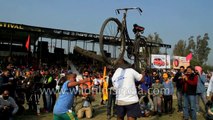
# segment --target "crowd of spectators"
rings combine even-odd
[[[199,99],[200,97],[205,107],[205,112],[203,113],[207,118],[212,119],[213,113],[213,98],[211,98],[213,90],[213,78],[211,73],[204,73],[201,66],[197,66],[194,68],[190,66],[185,69],[182,65],[179,70],[157,70],[151,69],[145,71],[143,82],[135,82],[135,87],[136,87],[139,99],[140,111],[142,117],[154,116],[158,115],[159,116],[166,114],[172,115],[175,110],[173,104],[174,96],[177,96],[177,111],[182,114],[184,119],[189,119],[190,117],[194,120],[196,120],[198,115],[202,114],[199,104]],[[0,117],[7,119],[16,114],[23,114],[24,111],[29,110],[34,112],[35,114],[40,115],[40,113],[52,113],[57,99],[57,94],[60,94],[62,86],[66,82],[68,74],[74,74],[71,67],[56,65],[45,65],[38,67],[38,65],[30,64],[21,65],[21,63],[14,62],[17,58],[5,58],[1,60],[0,72],[1,70],[0,81]],[[87,80],[87,82],[75,86],[75,96],[81,97],[81,108],[75,111],[75,100],[70,109],[77,113],[76,117],[81,118],[85,117],[88,118],[93,118],[95,110],[92,103],[94,100],[98,100],[96,97],[97,93],[101,93],[100,105],[107,105],[107,120],[111,119],[111,117],[116,115],[116,95],[119,94],[114,91],[114,84],[112,81],[112,77],[114,73],[115,69],[107,69],[107,73],[104,77],[104,65],[95,61],[85,59],[81,57],[78,57],[71,60],[79,72],[82,78],[77,78],[77,74],[75,77],[75,81]],[[107,98],[106,95],[104,90],[107,90]],[[28,107],[23,107],[26,103]],[[104,87],[106,83],[108,87]],[[39,104],[43,102],[43,105]]]

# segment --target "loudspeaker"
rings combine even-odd
[[[43,49],[48,49],[48,42],[44,41],[38,41],[38,49],[42,48]]]
[[[54,53],[58,54],[62,54],[63,56],[64,52],[64,49],[62,48],[56,48],[55,46]]]

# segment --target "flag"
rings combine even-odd
[[[25,45],[25,46],[29,52],[30,46],[30,36],[29,34]]]
[[[186,57],[186,61],[190,61],[192,58],[192,53],[189,53]]]
[[[106,80],[106,70],[107,70],[106,66],[104,66],[103,75],[103,84],[102,82],[103,86],[102,92],[103,94],[103,98],[101,98],[105,101],[108,100],[108,84]]]

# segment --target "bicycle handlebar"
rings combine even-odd
[[[120,14],[120,11],[124,11],[127,12],[128,10],[132,10],[137,9],[141,16],[142,11],[143,12],[141,8],[137,7],[131,7],[133,8],[128,8],[116,9],[116,13],[119,14]]]

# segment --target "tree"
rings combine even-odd
[[[163,43],[162,39],[160,38],[158,33],[155,32],[154,34],[149,34],[147,38],[147,41],[150,42],[159,43]],[[151,50],[151,54],[160,54],[160,47],[152,47]]]
[[[206,63],[207,59],[208,61],[208,56],[210,52],[211,48],[208,47],[208,42],[209,38],[207,32],[202,39],[201,36],[198,36],[197,39],[197,48],[195,50],[195,54],[196,52],[195,56],[196,60],[200,62],[202,64]]]
[[[207,33],[205,33],[203,37],[199,35],[196,37],[196,41],[193,36],[189,37],[188,40],[188,46],[186,45],[186,41],[182,40],[179,40],[177,44],[175,46],[173,50],[173,54],[179,56],[187,56],[191,51],[193,54],[193,59],[191,60],[191,64],[192,66],[199,65],[204,65],[208,59],[208,56],[210,52],[211,48],[208,47],[208,42],[209,38]]]
[[[173,51],[173,55],[178,56],[185,56],[186,55],[185,51],[186,53],[186,41],[183,40],[179,40],[177,44],[175,44]]]

